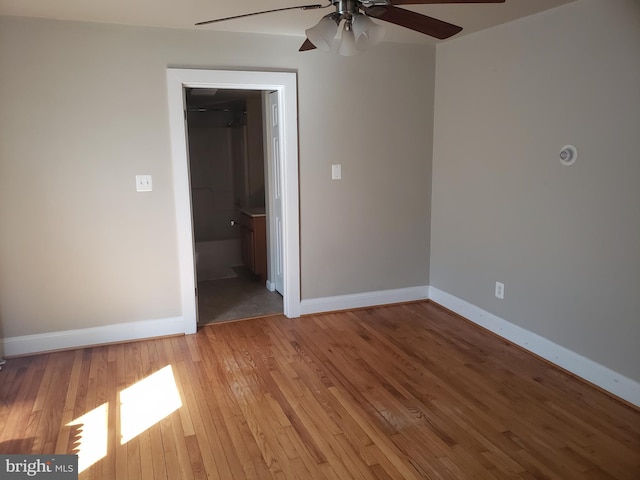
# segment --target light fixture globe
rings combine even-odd
[[[315,26],[308,29],[305,32],[308,39],[316,48],[328,52],[330,51],[332,42],[337,33],[338,25],[334,18],[334,14],[330,14],[322,18]]]
[[[356,45],[359,50],[365,50],[379,43],[383,39],[385,32],[384,27],[375,23],[366,14],[355,14],[353,21],[353,29],[356,40]]]
[[[355,55],[359,53],[359,51],[356,47],[356,42],[354,33],[352,27],[351,21],[347,20],[345,23],[342,34],[339,48],[338,53],[343,56],[351,56]]]

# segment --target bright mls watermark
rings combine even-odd
[[[4,480],[33,479],[64,480],[78,480],[78,459],[77,455],[0,455],[0,478]]]

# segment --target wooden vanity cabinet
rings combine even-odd
[[[242,255],[244,265],[254,274],[260,277],[262,281],[266,282],[267,276],[267,260],[266,237],[266,218],[265,214],[254,214],[246,212],[242,212],[240,220],[242,227]]]

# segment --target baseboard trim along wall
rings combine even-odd
[[[429,291],[429,286],[418,286],[405,288],[335,296],[313,299],[303,299],[301,302],[301,314],[310,314],[351,309],[356,308],[368,307],[428,299]]]
[[[574,374],[630,403],[640,407],[640,383],[626,377],[610,369],[536,334],[511,323],[463,300],[433,287],[429,287],[429,299],[478,325]]]
[[[168,318],[117,324],[81,329],[5,338],[4,341],[5,357],[39,353],[51,351],[129,341],[179,334],[184,334],[185,330],[183,317]]]
[[[630,403],[640,407],[640,383],[633,380],[534,333],[511,323],[472,304],[434,287],[420,286],[414,287],[302,300],[300,304],[302,315],[384,305],[429,299],[478,325],[574,374]],[[185,333],[184,320],[181,316],[169,318],[125,323],[82,329],[6,338],[4,340],[4,353],[6,357],[136,340],[173,335],[180,335]]]

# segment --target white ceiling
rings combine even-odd
[[[272,13],[205,26],[195,27],[194,23],[205,20],[297,5],[317,3],[328,4],[328,0],[185,0],[0,0],[0,15],[23,16],[131,25],[244,32],[304,36],[304,30],[312,26],[331,9],[307,10],[296,10]],[[530,15],[571,2],[576,0],[506,0],[504,4],[494,4],[425,5],[404,7],[460,26],[464,29],[457,37]],[[423,44],[435,42],[433,38],[384,22],[377,21],[386,25],[386,41]]]

